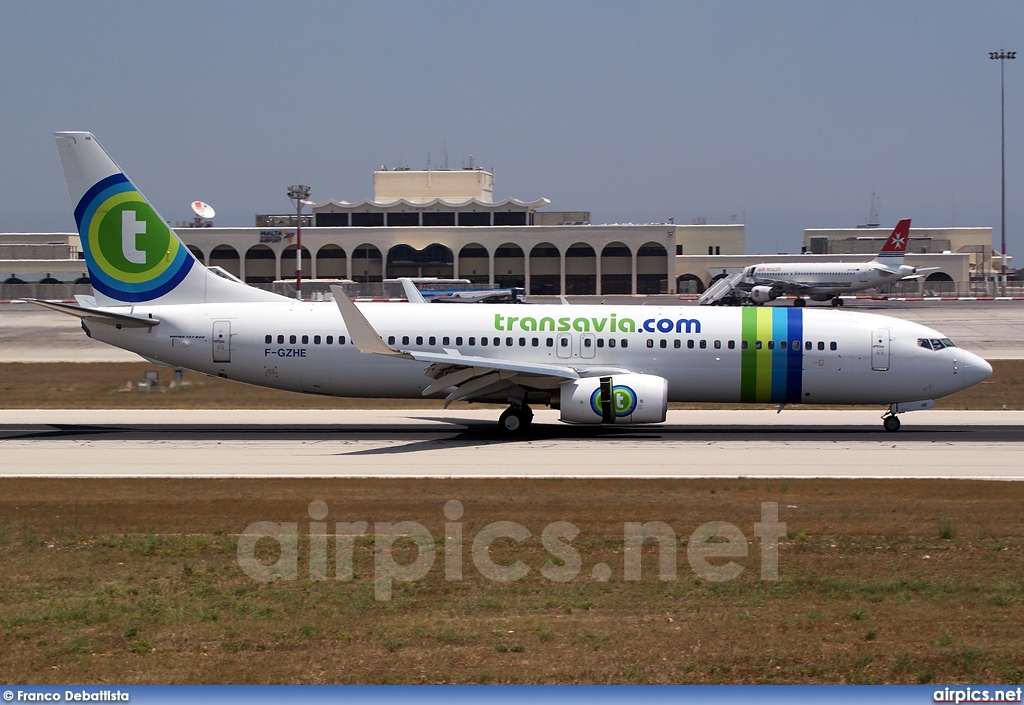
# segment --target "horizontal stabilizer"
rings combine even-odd
[[[24,299],[25,301],[63,313],[92,321],[97,321],[126,328],[149,328],[157,325],[161,322],[156,318],[114,313],[100,309],[86,308],[67,304],[35,299]]]

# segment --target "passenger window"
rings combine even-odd
[[[735,341],[733,340],[729,340],[727,346],[729,350],[735,349]]]
[[[532,346],[534,347],[538,347],[539,345],[539,339],[535,337],[533,338],[532,339]]]
[[[548,337],[547,339],[546,337],[546,346],[549,347],[553,347],[554,343],[553,338]]]
[[[388,344],[390,345],[394,345],[396,341],[396,340],[395,336],[389,336],[388,339]]]
[[[788,346],[788,342],[785,340],[781,341],[780,342],[780,349],[785,350],[786,350]]]
[[[295,335],[290,335],[289,338],[289,343],[291,344],[295,344],[297,340]]]
[[[435,346],[436,344],[436,337],[431,335],[428,339],[428,345],[431,346]]]
[[[597,339],[597,343],[596,344],[598,348],[603,348],[605,343],[604,339]]]
[[[468,340],[468,345],[471,346],[475,346],[476,341],[476,337],[469,337]]]
[[[584,347],[589,348],[593,347],[592,346],[592,340],[589,338],[584,338],[582,342],[583,342]]]
[[[679,349],[681,346],[681,342],[679,339],[675,339],[674,342],[674,348]]]
[[[813,345],[812,341],[805,341],[805,350],[811,351],[813,349]]]
[[[338,344],[343,346],[346,342],[346,340],[345,336],[339,336],[338,340]]]
[[[721,341],[719,340],[715,340],[714,343],[714,348],[717,349],[721,349]]]
[[[515,344],[512,337],[507,337],[506,340],[506,345],[507,347],[511,347]]]
[[[480,345],[483,346],[487,346],[488,344],[488,339],[486,336],[482,336],[480,340]]]
[[[837,350],[837,343],[835,342],[831,342],[830,345],[830,350],[835,351]]]
[[[647,347],[649,348],[653,348],[654,346],[654,342],[652,339],[648,339],[647,342]]]
[[[417,336],[416,339],[416,344],[418,345],[422,345],[423,343],[423,337],[421,336]]]
[[[325,343],[325,344],[329,345],[333,344],[333,336],[326,336]]]
[[[402,339],[402,344],[404,345],[408,345],[410,341],[410,340],[409,336],[403,336]]]
[[[616,340],[613,338],[608,340],[608,347],[611,348],[615,348],[616,346]]]
[[[692,350],[695,346],[695,341],[691,339],[687,340],[687,348]]]
[[[277,343],[279,344],[283,344],[284,342],[284,336],[282,335],[278,335],[277,338]]]
[[[707,347],[707,341],[702,339],[701,341],[700,339],[699,345],[700,349],[706,349]]]
[[[795,340],[791,342],[791,346],[790,346],[792,350],[800,350],[800,342],[799,340]]]
[[[774,350],[775,346],[774,342],[773,340],[768,340],[770,341],[767,341],[769,351],[770,350]]]
[[[450,344],[450,337],[445,335],[442,339],[442,346],[449,346]]]
[[[272,335],[266,335],[265,338],[265,344],[271,344],[273,339]]]
[[[626,339],[621,339],[621,347],[623,348],[627,348],[628,346],[628,340]]]
[[[457,336],[455,339],[456,346],[462,346],[463,344],[463,339],[461,336]]]
[[[749,341],[745,340],[741,340],[741,349],[744,350],[748,349],[749,345]]]
[[[755,350],[761,350],[762,348],[762,341],[756,339],[755,344]]]
[[[561,338],[560,341],[560,346],[564,348],[564,347],[568,347],[569,343],[569,339],[567,338]]]
[[[526,339],[525,337],[521,337],[518,339],[518,343],[520,347],[525,347],[527,344]]]
[[[817,348],[819,351],[823,351],[825,349],[824,342],[820,340],[817,344]]]
[[[321,336],[317,335],[315,335],[313,339],[314,344],[320,345],[321,341]]]
[[[303,335],[302,338],[302,344],[306,345],[307,344],[309,343],[309,336],[307,335]]]

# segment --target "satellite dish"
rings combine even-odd
[[[201,201],[194,201],[191,205],[192,209],[200,218],[211,219],[215,216],[215,211],[213,207]]]

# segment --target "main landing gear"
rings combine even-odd
[[[805,307],[806,303],[805,299],[799,296],[794,299],[793,306],[799,308]]]
[[[534,415],[529,406],[525,405],[517,405],[513,404],[500,415],[499,420],[499,428],[504,435],[511,436],[519,436],[524,434],[532,422]]]
[[[843,300],[838,296],[837,296],[831,300],[831,306],[838,308],[843,306]],[[898,429],[898,424],[897,427]]]

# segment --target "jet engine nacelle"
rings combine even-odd
[[[560,421],[577,424],[601,424],[606,423],[629,424],[660,423],[666,420],[668,384],[666,379],[652,375],[627,373],[607,376],[584,378],[562,384],[560,392]]]
[[[770,286],[756,286],[751,289],[750,294],[751,299],[757,304],[762,304],[775,299],[778,298],[779,293],[773,293],[773,288]]]

